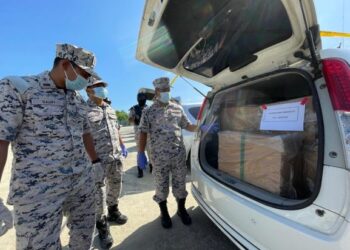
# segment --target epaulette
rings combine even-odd
[[[25,80],[21,77],[17,76],[7,76],[9,77],[5,77],[5,79],[9,80],[12,85],[18,90],[21,95],[23,95],[27,89],[29,89],[32,85],[31,83]]]

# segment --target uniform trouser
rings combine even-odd
[[[59,194],[56,196],[51,196],[37,201],[19,205],[14,204],[14,218],[16,233],[16,249],[30,250],[28,249],[42,250],[61,249],[60,236],[63,212],[67,215],[67,225],[70,230],[69,249],[76,250],[86,250],[90,248],[94,229],[95,219],[95,211],[93,175],[92,169],[91,169],[82,174],[75,174],[71,176],[62,177],[61,183],[56,187]],[[65,190],[64,193],[59,191]]]
[[[121,192],[123,164],[119,159],[110,163],[103,163],[105,173],[104,174],[104,181],[106,185],[106,199],[104,196],[103,187],[104,185],[96,187],[96,197],[95,195],[96,203],[96,220],[99,220],[105,213],[105,201],[108,206],[118,205],[119,200]]]
[[[186,184],[186,175],[187,171],[186,162],[185,152],[181,152],[181,153],[173,157],[168,157],[165,155],[154,157],[153,160],[154,175],[156,192],[153,198],[157,203],[159,203],[166,200],[169,194],[169,186],[170,172],[172,177],[172,192],[176,199],[182,199],[187,197]]]

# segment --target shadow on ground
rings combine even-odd
[[[117,250],[126,249],[159,250],[166,250],[189,249],[193,250],[212,249],[218,250],[225,249],[237,249],[222,233],[219,229],[215,227],[211,221],[205,216],[199,207],[193,207],[188,209],[194,223],[190,226],[183,225],[176,213],[172,218],[173,224],[173,228],[166,230],[161,227],[159,218],[147,224],[143,225],[117,246],[111,249]],[[202,230],[205,228],[211,230]],[[187,235],[191,235],[190,239]]]
[[[153,175],[149,172],[149,168],[148,168],[142,172],[144,172],[144,174],[143,178],[137,178],[137,172],[138,174],[137,166],[135,166],[128,169],[124,172],[123,179],[123,185],[122,196],[134,194],[142,193],[155,190]],[[186,181],[188,184],[191,180],[190,173],[188,173],[186,177]]]

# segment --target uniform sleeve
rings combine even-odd
[[[182,113],[179,125],[182,129],[185,129],[190,123],[190,122],[187,116],[182,108],[181,109],[181,113]]]
[[[77,95],[77,99],[79,100],[80,108],[83,114],[84,119],[83,122],[83,134],[86,134],[91,133],[91,127],[88,116],[89,112],[89,107],[85,100],[80,95]]]
[[[128,118],[131,119],[129,118],[134,118],[135,117],[135,113],[134,108],[132,108],[129,110],[129,114]]]
[[[9,80],[4,79],[0,81],[0,140],[10,141],[14,141],[23,121],[23,115],[22,104],[20,100],[20,94],[16,88],[12,86]]]
[[[149,109],[147,109],[142,112],[141,120],[139,126],[139,131],[145,133],[149,133],[150,131],[149,114]]]
[[[116,115],[116,122],[115,120],[116,124],[116,128],[118,129],[120,125],[119,118],[116,111],[114,109],[113,111]]]
[[[90,123],[88,117],[89,116],[85,116],[84,122],[83,125],[83,134],[86,134],[91,133],[91,128]]]

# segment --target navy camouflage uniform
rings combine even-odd
[[[186,153],[182,135],[182,129],[186,128],[190,123],[181,106],[172,102],[164,106],[156,99],[155,102],[149,107],[144,109],[139,128],[140,132],[147,133],[149,138],[151,154],[151,159],[154,169],[154,175],[156,190],[156,192],[153,198],[157,203],[164,201],[167,199],[169,192],[169,176],[171,171],[172,177],[172,188],[173,194],[178,200],[186,198],[187,194],[186,187],[186,174],[187,170],[186,163]]]
[[[109,104],[104,103],[101,107],[97,105],[92,101],[88,99],[88,108],[87,112],[90,123],[95,146],[98,155],[101,160],[104,171],[105,171],[103,177],[106,182],[106,202],[108,207],[118,205],[121,191],[123,164],[123,158],[119,139],[118,124],[117,117],[114,109],[111,108]],[[104,199],[102,186],[98,186],[96,192],[96,220],[100,219],[104,214]]]
[[[84,148],[83,135],[90,132],[90,126],[83,108],[86,104],[76,91],[58,89],[50,77],[48,71],[35,76],[17,78],[11,77],[0,81],[0,140],[11,141],[14,157],[8,203],[14,206],[14,222],[17,238],[16,249],[61,249],[59,235],[64,210],[68,216],[68,226],[70,230],[69,249],[89,249],[95,224],[94,182],[92,166]]]
[[[139,128],[139,124],[134,124],[133,128],[134,130],[134,136],[136,144],[137,150],[139,149],[139,138],[140,132],[138,126]],[[128,117],[133,119],[134,120],[135,120],[137,115],[135,109],[135,108],[136,105],[131,108],[130,108]],[[151,160],[149,145],[149,144],[148,140],[146,146],[146,151],[148,156],[150,159]],[[142,111],[148,107],[146,104],[142,110]],[[140,117],[139,118],[140,121],[142,116]]]

